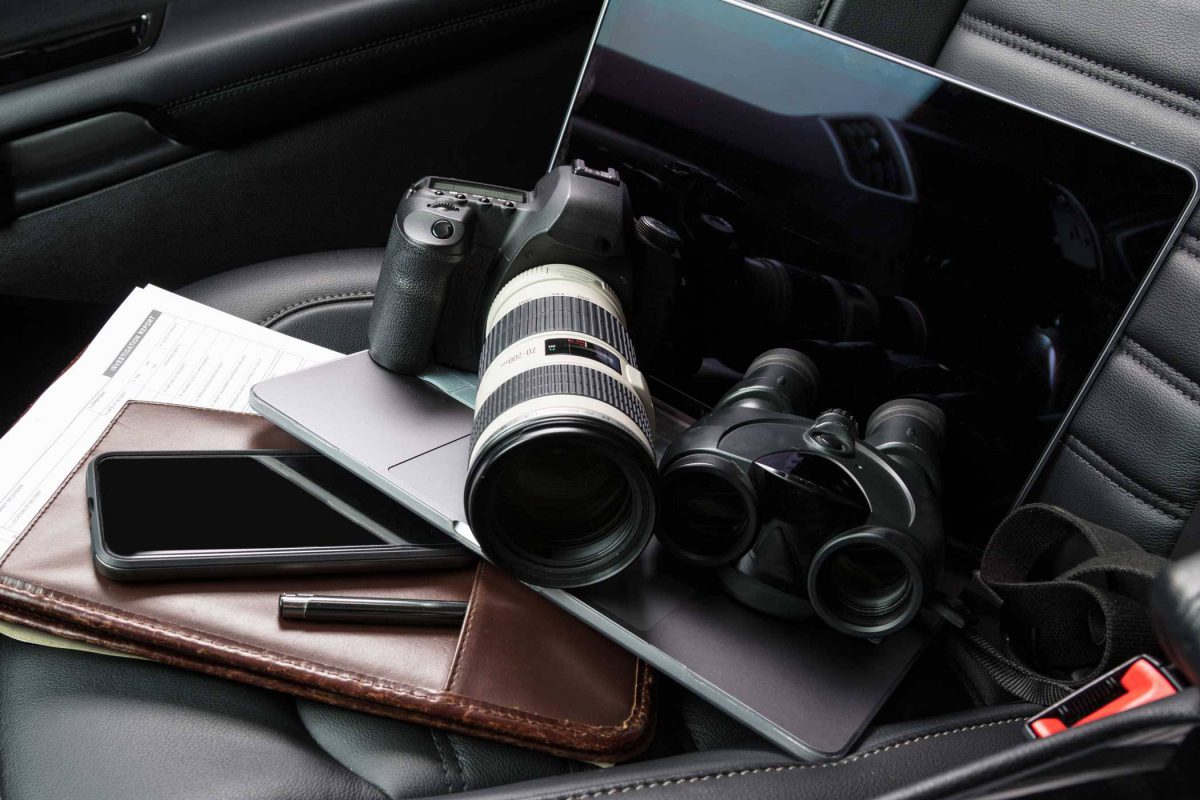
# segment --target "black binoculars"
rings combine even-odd
[[[817,367],[808,357],[794,350],[774,349],[757,357],[741,380],[706,414],[673,443],[661,460],[659,539],[674,556],[691,565],[716,568],[723,587],[735,598],[766,613],[788,618],[816,615],[838,631],[869,639],[893,633],[915,619],[942,570],[944,541],[939,505],[939,457],[944,441],[947,420],[939,408],[919,399],[898,399],[883,404],[871,415],[862,438],[851,414],[834,408],[809,418],[820,385]]]

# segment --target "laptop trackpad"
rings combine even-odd
[[[473,419],[472,410],[420,378],[398,375],[376,365],[365,351],[302,371],[279,377],[257,385],[254,390],[256,401],[275,409],[286,409],[286,416],[303,429],[319,432],[321,438],[382,474],[395,465],[470,435]]]
[[[450,521],[457,523],[465,522],[464,494],[471,437],[465,436],[443,446],[414,457],[393,466],[388,471],[388,478],[407,493],[418,499]]]

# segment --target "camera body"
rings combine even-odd
[[[660,461],[661,518],[658,538],[677,559],[695,566],[716,568],[723,587],[741,602],[775,616],[797,619],[814,613],[834,628],[851,635],[872,638],[892,633],[913,620],[939,577],[944,559],[938,463],[945,432],[945,417],[937,407],[920,400],[902,399],[883,404],[872,416],[862,437],[848,412],[829,409],[813,418],[805,416],[816,395],[817,367],[799,352],[771,350],[754,361],[743,380],[727,393],[716,407],[672,443]]]
[[[579,160],[546,173],[530,192],[436,177],[422,178],[406,192],[395,215],[369,323],[370,355],[382,367],[403,374],[419,374],[432,360],[444,366],[473,371],[478,368],[487,311],[498,290],[515,276],[533,267],[561,263],[578,266],[596,275],[612,288],[625,309],[633,308],[633,267],[625,246],[632,220],[628,193],[616,170],[595,171]]]

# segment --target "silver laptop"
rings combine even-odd
[[[946,455],[946,528],[988,531],[1010,506],[1035,488],[1039,470],[1195,200],[1195,178],[1186,168],[803,24],[730,0],[608,0],[551,166],[577,159],[622,173],[636,206],[733,219],[749,273],[709,313],[693,369],[651,376],[657,414],[656,444],[660,450],[736,380],[739,354],[784,345],[805,349],[818,362],[840,404],[865,407],[892,392],[936,394],[956,409],[957,439]],[[794,756],[811,761],[837,758],[849,750],[928,642],[938,622],[931,616],[880,642],[847,638],[816,622],[786,622],[756,613],[713,588],[681,580],[653,541],[637,562],[616,577],[584,589],[539,591]],[[463,510],[474,376],[442,370],[418,378],[390,374],[361,353],[255,386],[251,405],[266,418],[384,491],[478,553]],[[793,291],[783,312],[755,290]],[[901,304],[890,302],[901,282],[916,292]],[[896,357],[919,338],[922,359]]]

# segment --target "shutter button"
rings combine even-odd
[[[435,238],[443,240],[451,238],[455,231],[453,223],[448,220],[443,219],[434,222],[431,228],[431,233]]]

